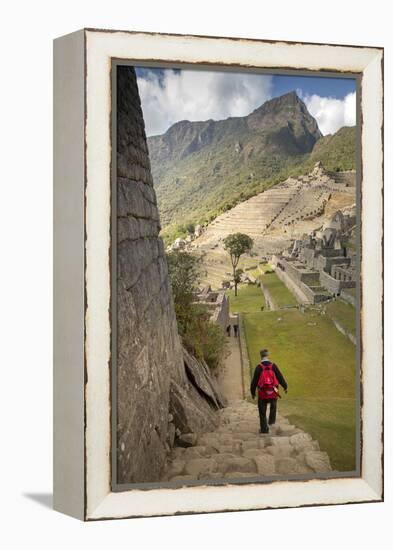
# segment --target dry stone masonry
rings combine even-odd
[[[343,289],[354,289],[356,285],[356,252],[354,247],[346,245],[354,243],[356,224],[356,209],[354,205],[344,213],[339,210],[324,225],[321,229],[294,241],[292,247],[281,255],[273,258],[272,263],[278,276],[297,297],[299,302],[315,304],[339,295]]]
[[[201,291],[196,293],[195,298],[195,302],[204,306],[210,315],[210,320],[218,324],[225,331],[229,323],[230,316],[229,307],[229,299],[224,292],[213,292],[209,284],[201,289]]]
[[[201,364],[183,351],[178,333],[163,244],[159,237],[160,223],[151,173],[143,119],[134,70],[129,67],[118,67],[117,123],[117,354],[117,483],[150,482],[160,479],[169,450],[182,433],[212,431],[218,424],[216,411],[224,402],[207,366]]]

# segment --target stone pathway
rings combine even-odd
[[[232,401],[229,406],[219,411],[220,419],[219,427],[213,432],[201,434],[185,434],[178,439],[178,446],[172,449],[163,481],[181,481],[210,480],[264,476],[281,476],[291,474],[312,474],[331,472],[331,467],[327,453],[320,451],[318,442],[312,440],[310,435],[290,424],[285,417],[278,415],[276,424],[270,427],[270,434],[259,434],[259,419],[256,405],[243,400]]]
[[[225,361],[225,365],[219,376],[219,381],[220,387],[228,402],[243,399],[241,363],[239,344],[237,338],[231,336],[228,339],[229,354]]]

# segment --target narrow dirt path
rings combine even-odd
[[[226,359],[224,367],[219,376],[219,383],[222,391],[228,402],[236,400],[240,400],[244,398],[243,394],[242,383],[241,361],[239,344],[238,339],[234,337],[230,337],[229,339],[228,345],[230,353]]]

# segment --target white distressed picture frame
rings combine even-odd
[[[287,507],[381,501],[383,497],[383,227],[383,50],[378,48],[139,33],[86,29],[55,40],[54,108],[55,114],[55,250],[54,505],[57,510],[84,520]],[[111,492],[110,296],[111,138],[111,59],[155,62],[205,64],[253,68],[361,73],[361,188],[361,236],[362,246],[361,269],[361,410],[361,475],[357,478],[316,479],[309,481],[280,481],[237,485],[127,490],[120,492]]]

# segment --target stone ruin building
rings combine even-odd
[[[201,236],[204,230],[203,226],[198,223],[195,227],[194,232],[189,234],[184,238],[177,237],[174,242],[167,246],[167,252],[173,251],[177,251],[186,250],[188,246],[196,239]]]
[[[230,314],[229,297],[226,295],[225,290],[216,291],[211,289],[210,285],[208,285],[195,294],[196,302],[205,305],[210,315],[210,320],[218,324],[226,334],[228,336],[233,336],[237,338],[239,326],[239,318],[237,314]],[[254,277],[254,284],[256,281]]]
[[[314,304],[340,295],[343,290],[356,287],[356,253],[352,246],[348,246],[354,232],[356,221],[355,209],[353,206],[347,213],[337,211],[332,217],[321,229],[294,241],[292,247],[285,253],[279,256],[273,256],[273,262],[277,275],[296,296],[301,303],[309,303]]]
[[[116,450],[118,483],[139,483],[160,480],[167,457],[176,440],[186,434],[213,430],[219,424],[216,412],[225,402],[206,363],[198,361],[183,348],[178,332],[163,243],[159,236],[160,222],[152,179],[142,113],[134,69],[124,66],[118,68],[117,125],[117,322],[116,392],[117,435],[114,444]]]
[[[225,331],[229,323],[230,318],[229,307],[229,299],[223,291],[212,291],[210,285],[205,286],[207,287],[202,288],[199,292],[195,293],[195,302],[205,306],[208,312],[209,312],[210,320],[217,323]]]

